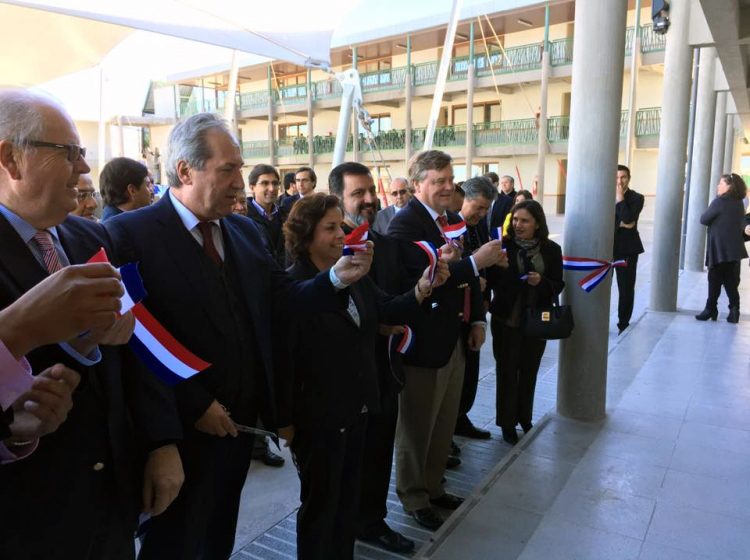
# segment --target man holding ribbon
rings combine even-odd
[[[241,172],[244,164],[238,143],[222,120],[211,113],[200,113],[183,120],[171,130],[166,170],[171,189],[156,204],[138,211],[122,214],[105,223],[124,261],[138,261],[148,295],[146,305],[159,322],[195,355],[211,364],[209,368],[175,386],[174,394],[185,436],[178,443],[186,474],[185,484],[176,501],[161,515],[152,517],[146,525],[139,558],[228,558],[232,553],[241,492],[246,478],[253,446],[245,426],[253,426],[259,416],[267,430],[278,428],[272,346],[272,320],[347,308],[348,285],[367,275],[372,257],[371,249],[340,260],[329,270],[303,282],[294,282],[278,265],[266,249],[259,227],[247,218],[231,214],[236,196],[245,189]]]
[[[467,287],[480,293],[479,270],[505,261],[500,241],[492,241],[481,247],[477,252],[450,265],[451,277],[445,285],[435,290],[429,299],[430,313],[413,324],[414,347],[405,358],[406,384],[399,397],[399,416],[396,433],[397,491],[403,506],[420,524],[435,531],[444,521],[435,507],[450,510],[458,509],[463,500],[444,491],[442,480],[450,450],[463,383],[465,359],[460,335],[464,321],[471,323],[467,342],[470,348],[478,351],[485,339],[485,314],[480,300],[467,300],[465,294]],[[410,162],[409,174],[417,195],[395,216],[389,227],[388,234],[401,240],[440,246],[449,241],[455,243],[450,236],[465,229],[458,215],[448,211],[454,193],[452,160],[449,155],[436,149],[417,154]],[[424,268],[424,259],[413,259],[403,263],[407,279],[404,290],[418,280]]]
[[[128,341],[135,325],[130,313],[81,331],[65,343],[44,345],[26,355],[33,372],[39,374],[60,364],[80,374],[81,380],[73,392],[73,407],[66,421],[54,432],[40,439],[35,452],[24,460],[0,467],[0,492],[5,506],[0,510],[0,557],[4,559],[53,558],[93,558],[126,559],[134,556],[133,533],[137,519],[139,496],[144,496],[143,510],[159,514],[176,496],[183,479],[176,447],[169,444],[180,432],[156,378],[124,370],[133,356],[118,346]],[[8,306],[46,278],[72,264],[84,263],[110,241],[104,229],[93,221],[68,215],[76,206],[78,176],[90,171],[73,121],[58,104],[40,95],[16,90],[0,91],[0,240],[0,309]],[[122,293],[116,273],[107,264],[98,267],[111,270],[109,286],[100,293],[105,299]],[[141,475],[134,469],[143,462],[135,435],[148,452],[142,492],[135,484]],[[12,441],[10,447],[22,448],[30,442]]]

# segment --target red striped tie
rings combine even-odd
[[[41,250],[44,263],[47,270],[50,274],[62,269],[63,267],[60,261],[59,256],[53,242],[52,236],[48,230],[40,230],[34,235],[33,239]]]

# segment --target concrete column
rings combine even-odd
[[[636,112],[636,92],[641,53],[640,15],[641,7],[641,0],[636,0],[635,9],[635,23],[631,55],[630,78],[627,128],[625,146],[625,165],[630,167],[632,163],[632,157],[635,146]]]
[[[544,207],[544,193],[545,171],[546,157],[549,150],[549,145],[547,136],[548,124],[548,86],[550,70],[550,64],[549,51],[546,47],[542,54],[542,70],[541,83],[540,108],[538,134],[537,179],[538,178],[536,198]]]
[[[275,134],[275,112],[274,91],[272,79],[272,69],[270,64],[267,69],[268,91],[268,139],[269,165],[277,166],[276,153],[274,142]]]
[[[572,90],[566,206],[566,223],[576,225],[566,229],[563,255],[611,259],[613,245],[616,167],[618,163],[620,119],[621,111],[627,0],[577,0],[575,14],[575,33],[573,49]],[[596,420],[605,416],[610,293],[611,282],[609,278],[589,294],[576,285],[583,273],[567,272],[565,301],[574,307],[576,327],[571,337],[562,341],[560,349],[557,409],[561,415],[582,420]]]
[[[732,171],[724,169],[724,154],[726,127],[726,115],[727,97],[728,93],[724,91],[717,92],[714,124],[712,158],[711,163],[711,172],[709,184],[709,189],[708,204],[715,194],[715,186],[717,185],[722,174]]]
[[[693,49],[688,44],[690,0],[674,0],[670,5],[671,26],[667,35],[664,68],[661,127],[659,142],[655,206],[653,256],[651,277],[659,280],[651,282],[650,308],[660,311],[676,311],[679,268],[680,227],[682,221],[686,157],[690,111],[691,71]]]
[[[313,168],[315,162],[313,141],[314,137],[313,116],[313,85],[311,81],[311,70],[308,68],[307,77],[307,124],[308,150],[309,166]]]
[[[358,116],[353,110],[351,119],[352,123],[352,134],[353,146],[352,161],[356,162],[359,161],[358,129]],[[352,47],[352,68],[357,71],[358,63],[358,57],[357,46]]]
[[[472,178],[472,169],[474,149],[474,139],[473,118],[474,100],[475,78],[475,69],[473,57],[471,57],[468,67],[467,82],[467,98],[466,121],[466,157],[466,179]]]
[[[411,36],[407,33],[407,72],[405,78],[405,143],[404,147],[405,155],[405,162],[409,163],[412,153],[412,124],[411,113],[412,107],[413,71],[411,63]]]
[[[731,173],[733,168],[734,144],[735,140],[734,115],[726,115],[725,145],[724,150],[724,158],[723,165],[724,173]]]
[[[701,49],[700,69],[696,107],[695,133],[693,149],[694,150],[691,173],[689,208],[687,219],[687,233],[685,253],[685,269],[702,272],[705,260],[705,249],[706,227],[700,224],[700,216],[707,207],[711,166],[716,97],[716,93],[714,89],[716,49],[711,47]]]

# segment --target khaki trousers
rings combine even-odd
[[[463,347],[460,338],[446,366],[437,369],[405,366],[405,386],[399,397],[399,411],[395,443],[397,478],[397,493],[405,510],[410,512],[430,506],[430,499],[444,495],[442,481],[455,427],[462,389],[465,365]]]

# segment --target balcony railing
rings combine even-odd
[[[636,114],[636,137],[658,137],[660,133],[661,107],[659,107],[640,109]]]
[[[243,158],[268,158],[270,154],[269,143],[267,140],[257,140],[255,141],[246,141],[242,143],[242,152]]]
[[[666,36],[663,34],[658,34],[653,31],[653,26],[649,24],[641,27],[641,52],[644,53],[656,52],[665,50],[666,44]]]

